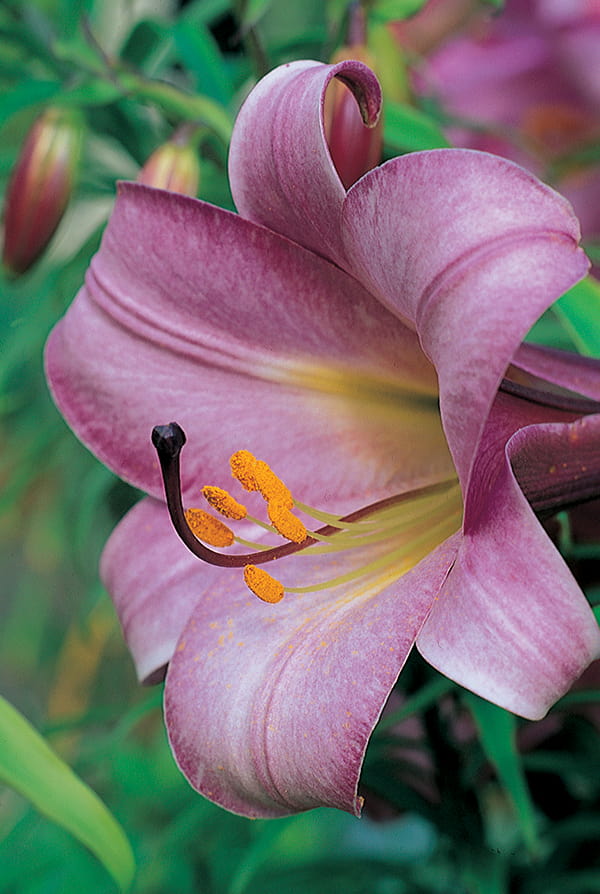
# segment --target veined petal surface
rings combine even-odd
[[[593,462],[598,486],[600,415],[560,422],[544,422],[545,418],[569,415],[540,406],[536,409],[508,395],[499,395],[485,430],[472,479],[470,501],[466,508],[463,537],[455,564],[445,582],[417,642],[420,653],[441,672],[484,697],[516,713],[539,720],[600,652],[600,632],[591,608],[563,560],[550,541],[522,491],[543,509],[544,501],[557,492],[551,465],[542,466],[568,449],[578,451],[569,459],[563,482],[576,472],[575,463]],[[535,424],[518,427],[525,417]],[[497,461],[500,448],[504,455],[502,464]]]
[[[330,156],[324,131],[323,110],[325,91],[332,78],[339,77],[355,94],[364,118],[373,125],[377,120],[381,103],[380,87],[372,71],[359,61],[345,61],[335,65],[304,61],[280,66],[260,81],[246,101],[237,118],[230,148],[229,171],[232,194],[237,208],[242,216],[262,224],[302,245],[343,265],[343,246],[340,235],[340,217],[345,191]]]
[[[189,435],[183,465],[184,494],[195,500],[203,484],[221,484],[228,473],[228,456],[243,447],[269,462],[303,501],[331,505],[359,496],[363,501],[452,475],[453,469],[440,424],[435,373],[413,334],[343,271],[286,240],[231,213],[186,197],[125,183],[100,249],[93,261],[83,289],[49,339],[46,359],[48,378],[58,406],[79,437],[113,470],[151,495],[161,497],[162,486],[150,434],[152,427],[176,419]]]
[[[537,379],[537,384],[543,388],[552,383],[561,387],[600,401],[600,360],[569,352],[529,343],[522,343],[513,358],[513,365]],[[527,383],[528,379],[522,380]]]
[[[144,499],[131,509],[113,531],[103,551],[100,569],[102,580],[111,595],[121,623],[125,639],[133,657],[139,679],[143,682],[155,682],[163,676],[165,666],[171,658],[182,630],[202,593],[217,579],[221,570],[198,561],[180,541],[174,530],[164,504],[154,499]]]
[[[165,714],[171,745],[180,767],[195,789],[230,810],[250,816],[280,816],[323,805],[337,807],[359,815],[362,801],[356,790],[367,741],[420,627],[456,553],[456,538],[450,538],[404,577],[382,589],[340,587],[315,593],[287,594],[277,606],[265,606],[241,588],[239,581],[223,576],[202,595],[186,627],[168,669],[165,692]],[[277,569],[282,579],[299,573],[299,568],[308,561],[310,579],[313,562],[308,556],[285,559]],[[337,557],[333,567],[344,570],[346,564]],[[323,572],[318,562],[314,569],[318,580]]]
[[[440,149],[396,158],[369,173],[350,189],[344,205],[343,222],[347,256],[352,259],[353,270],[366,287],[417,330],[424,350],[438,372],[442,419],[455,464],[465,490],[481,433],[502,375],[524,336],[541,313],[588,270],[587,258],[577,246],[580,229],[567,201],[515,164],[481,152]]]

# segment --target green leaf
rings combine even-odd
[[[0,96],[0,124],[20,110],[40,103],[44,103],[57,96],[61,90],[61,84],[57,81],[26,81]]]
[[[573,287],[554,304],[552,309],[568,332],[579,351],[583,354],[600,357],[600,283],[592,276],[588,276]]]
[[[262,17],[266,12],[274,0],[247,0],[242,21],[244,30],[253,27]]]
[[[0,778],[30,800],[38,810],[63,827],[92,851],[104,865],[122,891],[126,891],[132,883],[135,867],[133,853],[123,830],[99,798],[51,749],[40,735],[18,711],[0,696]]]
[[[500,782],[512,801],[521,829],[524,841],[532,854],[538,852],[538,843],[533,805],[522,766],[521,758],[516,745],[516,719],[513,714],[465,690],[463,697],[470,710],[478,730],[480,740],[484,753],[495,769]]]
[[[373,5],[371,15],[375,21],[386,22],[405,19],[417,13],[425,4],[428,0],[379,0]]]
[[[148,75],[153,75],[165,62],[171,58],[173,42],[170,30],[167,26],[159,22],[142,20],[133,29],[129,35],[127,41],[120,54],[120,59],[129,63],[133,67],[141,70]]]
[[[386,716],[378,723],[377,728],[378,733],[391,729],[416,712],[424,711],[446,694],[455,688],[455,684],[446,677],[440,676],[432,680],[408,698],[401,708]]]
[[[206,96],[190,95],[182,92],[172,85],[165,82],[146,80],[132,73],[123,72],[120,76],[120,84],[134,97],[139,101],[146,100],[157,105],[168,115],[195,121],[199,124],[203,124],[217,135],[225,145],[229,144],[233,124],[231,119],[223,107]]]
[[[179,23],[174,26],[173,35],[178,52],[187,69],[194,74],[196,86],[199,92],[210,97],[223,104],[229,103],[232,97],[232,89],[229,78],[217,45],[207,28],[201,25],[191,26],[185,23]]]
[[[61,93],[54,104],[58,105],[81,106],[88,106],[107,105],[119,99],[122,95],[122,91],[114,83],[101,79],[91,79],[72,88]]]
[[[403,152],[425,150],[435,148],[448,147],[450,144],[436,122],[423,112],[411,106],[399,103],[387,102],[384,108],[384,140],[393,150]]]

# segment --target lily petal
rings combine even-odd
[[[531,719],[540,719],[594,658],[600,656],[600,631],[590,607],[559,553],[555,550],[533,512],[514,473],[523,475],[523,486],[536,501],[544,498],[545,492],[540,483],[542,462],[576,439],[584,444],[583,456],[591,455],[598,473],[598,416],[562,423],[531,425],[516,432],[506,443],[504,463],[494,480],[484,473],[481,458],[489,448],[494,455],[498,440],[493,413],[482,442],[481,455],[471,483],[472,501],[478,505],[478,512],[466,511],[464,536],[455,562],[416,644],[424,658],[446,675],[493,702]],[[532,468],[527,465],[532,456],[539,456]],[[546,467],[546,477],[552,479],[552,471]]]
[[[277,232],[343,266],[343,250],[339,230],[339,221],[345,190],[331,159],[324,132],[323,107],[326,87],[337,76],[354,92],[365,121],[372,125],[376,123],[381,105],[381,91],[374,73],[359,61],[344,61],[333,66],[307,61],[289,63],[274,70],[255,87],[242,108],[236,121],[230,148],[229,173],[233,198],[240,214]]]
[[[233,214],[186,197],[124,183],[101,248],[92,263],[84,288],[49,340],[46,357],[47,373],[56,402],[73,429],[100,459],[128,481],[159,498],[163,489],[150,436],[152,426],[176,419],[188,433],[183,480],[184,492],[195,499],[203,484],[223,484],[230,454],[244,446],[276,467],[303,501],[334,504],[359,495],[370,497],[452,475],[452,465],[439,421],[435,374],[413,334],[341,270],[284,239]]]
[[[597,359],[529,343],[523,343],[518,349],[513,358],[513,365],[535,377],[541,382],[550,382],[574,392],[600,401],[600,364]]]
[[[439,378],[441,411],[444,427],[459,476],[465,487],[484,424],[502,375],[522,339],[538,316],[588,269],[587,258],[577,246],[579,234],[577,222],[567,201],[515,164],[493,156],[466,150],[438,150],[399,157],[368,173],[349,191],[344,207],[343,224],[346,230],[346,249],[357,276],[378,297],[418,331],[424,351],[436,367]]]
[[[425,617],[456,553],[456,538],[451,538],[400,580],[379,592],[348,592],[348,587],[305,595],[289,594],[273,609],[258,602],[224,576],[199,600],[169,665],[165,691],[165,715],[171,746],[181,769],[195,789],[230,810],[250,816],[280,816],[323,805],[337,807],[359,815],[362,801],[356,790],[367,741]],[[291,574],[302,559],[286,560]]]
[[[103,582],[111,594],[123,629],[125,639],[132,654],[139,680],[146,683],[158,682],[164,674],[164,668],[172,656],[180,635],[199,597],[218,576],[218,569],[199,562],[184,546],[176,535],[163,503],[146,498],[132,508],[111,534],[103,552],[100,570]]]
[[[551,423],[533,426],[516,432],[509,442],[509,453],[512,466],[520,486],[529,501],[539,512],[556,510],[571,503],[577,503],[596,498],[600,493],[600,413],[581,418],[569,424]]]

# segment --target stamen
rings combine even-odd
[[[250,554],[224,554],[212,550],[196,537],[187,522],[182,503],[180,476],[180,452],[186,441],[185,434],[179,425],[174,423],[155,427],[152,433],[152,441],[157,451],[163,477],[166,502],[174,528],[183,542],[194,555],[210,564],[220,567],[240,568],[249,565],[259,565],[303,551],[318,542],[317,538],[330,537],[345,529],[348,524],[376,518],[380,512],[384,517],[392,508],[438,494],[449,494],[458,486],[454,478],[412,491],[388,497],[354,511],[342,517],[335,524],[326,524],[314,532],[310,532],[302,542],[288,542],[275,547],[261,548]],[[254,458],[247,451],[238,451],[237,457],[241,453]]]
[[[223,522],[201,509],[192,508],[186,510],[184,514],[189,527],[197,538],[213,546],[220,547],[227,547],[232,545],[234,541],[234,533]]]
[[[244,580],[246,584],[253,593],[264,602],[274,604],[280,602],[284,595],[284,589],[282,584],[263,569],[259,568],[254,565],[246,565],[244,568]]]
[[[277,499],[271,499],[268,503],[267,509],[269,518],[279,534],[289,540],[296,543],[302,543],[307,537],[307,530],[304,524],[288,509],[286,504]]]
[[[175,422],[164,425],[156,426],[152,432],[152,442],[157,451],[163,478],[165,497],[171,520],[176,531],[182,541],[193,554],[207,563],[220,567],[243,567],[249,564],[261,564],[278,559],[304,549],[317,541],[309,536],[302,544],[290,542],[249,554],[222,554],[211,549],[199,540],[188,525],[182,503],[180,476],[180,453],[186,442],[185,431]],[[326,535],[340,529],[333,526],[326,526],[317,532]]]
[[[270,468],[267,463],[261,460],[257,460],[254,469],[255,478],[260,492],[266,502],[276,501],[285,508],[289,510],[294,506],[294,502],[291,492],[287,487]]]
[[[255,474],[255,468],[257,461],[253,454],[246,450],[239,450],[230,457],[230,463],[232,476],[238,480],[244,489],[250,492],[255,491],[259,489]]]
[[[208,503],[217,511],[224,516],[236,520],[241,520],[247,516],[247,510],[245,506],[240,503],[225,490],[221,488],[213,486],[204,486],[201,491]]]

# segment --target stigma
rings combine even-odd
[[[462,517],[462,501],[457,480],[453,478],[377,501],[342,516],[322,511],[295,500],[289,488],[265,462],[246,450],[237,450],[230,459],[231,475],[244,491],[262,498],[268,522],[249,514],[246,505],[220,486],[209,484],[202,487],[202,493],[209,506],[219,515],[231,521],[246,521],[286,542],[267,547],[263,542],[243,539],[218,517],[197,508],[183,508],[180,479],[180,455],[187,438],[177,422],[153,429],[152,438],[160,462],[168,511],[178,536],[193,554],[207,563],[226,568],[243,568],[244,582],[251,592],[266,604],[279,603],[286,592],[299,594],[354,584],[361,587],[384,586],[410,569],[436,546],[459,529]],[[326,559],[333,553],[344,553],[343,567],[351,569],[332,578],[305,586],[283,584],[261,566],[298,553]],[[252,549],[246,553],[218,551],[235,544]],[[307,527],[297,512],[315,523],[314,530]],[[358,557],[354,568],[351,560]]]

